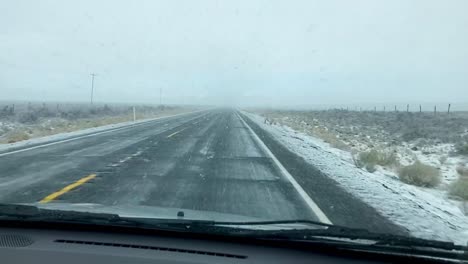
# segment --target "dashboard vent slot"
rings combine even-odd
[[[204,255],[211,256],[231,258],[240,259],[246,259],[247,256],[238,255],[225,253],[214,252],[195,250],[187,249],[173,248],[154,246],[132,244],[112,243],[106,242],[86,241],[74,240],[68,240],[60,239],[53,242],[59,243],[72,244],[77,244],[99,246],[116,247],[137,249],[162,251],[183,253],[190,254]]]
[[[24,236],[20,235],[6,234],[0,234],[0,247],[26,247],[30,245],[34,242],[31,238]]]

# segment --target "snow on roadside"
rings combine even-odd
[[[111,129],[115,129],[138,124],[150,121],[172,117],[182,115],[204,111],[205,110],[196,110],[198,111],[185,112],[178,114],[168,116],[164,116],[153,118],[143,119],[135,121],[130,121],[107,125],[79,130],[70,132],[66,132],[32,139],[16,142],[14,143],[0,144],[0,152],[4,152],[11,149],[22,148],[56,141],[65,140],[71,138],[80,136],[84,136],[88,134],[93,134],[98,132],[102,132]]]
[[[296,153],[315,166],[328,176],[333,179],[349,192],[373,207],[386,217],[395,223],[408,229],[411,234],[416,237],[454,242],[465,246],[468,241],[468,220],[457,202],[448,200],[443,192],[418,187],[402,183],[394,173],[381,169],[373,174],[355,167],[350,153],[331,147],[323,141],[292,129],[286,126],[265,124],[263,117],[251,113],[243,112],[252,120],[272,135],[280,142],[290,150]]]

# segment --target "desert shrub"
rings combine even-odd
[[[39,115],[35,112],[27,112],[20,115],[18,121],[21,123],[32,123],[36,122],[39,118]]]
[[[438,169],[432,166],[424,164],[418,161],[417,160],[414,164],[407,166],[402,167],[399,171],[398,174],[401,181],[410,184],[423,187],[435,187],[440,183],[441,179],[440,173]]]
[[[374,172],[376,169],[376,165],[385,166],[393,166],[398,164],[398,160],[394,152],[386,151],[379,151],[374,149],[366,152],[361,152],[354,160],[357,167],[361,168],[365,167],[369,172]]]
[[[427,133],[426,133],[418,128],[411,128],[413,129],[409,129],[403,133],[401,137],[403,141],[409,142],[410,141],[421,138],[425,138],[428,136]]]
[[[78,109],[74,109],[69,111],[64,111],[60,113],[61,117],[67,119],[72,120],[89,117],[89,112]]]
[[[468,177],[468,167],[464,166],[458,166],[456,169],[457,173],[461,176],[459,177]]]
[[[346,151],[350,149],[350,148],[347,144],[340,140],[338,140],[328,143],[333,147],[339,149],[344,150]]]
[[[456,168],[458,175],[459,173],[459,178],[454,182],[450,185],[449,191],[451,195],[460,197],[461,198],[465,200],[468,200],[468,167],[464,166],[459,166]]]
[[[6,105],[8,106],[4,106],[2,110],[0,110],[0,118],[8,117],[10,116],[14,116],[15,112],[15,110],[14,105],[10,107],[10,106]]]
[[[461,177],[451,184],[449,188],[449,192],[451,195],[459,197],[463,199],[464,200],[468,200],[468,178],[466,177]]]
[[[340,139],[333,133],[325,129],[321,128],[315,128],[310,131],[313,135],[321,139],[325,142],[329,144],[330,144],[331,147],[343,150],[349,150],[349,146]]]
[[[459,142],[456,146],[456,150],[458,154],[464,155],[468,155],[468,143],[464,142],[460,143]]]
[[[25,140],[28,140],[30,137],[26,132],[22,131],[20,132],[14,132],[7,136],[7,141],[8,143],[12,143]]]

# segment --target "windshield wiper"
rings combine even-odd
[[[96,223],[98,222],[112,224],[145,224],[151,226],[158,226],[185,227],[190,226],[195,227],[212,227],[221,228],[225,227],[230,229],[236,227],[249,226],[249,227],[262,225],[267,226],[282,224],[299,224],[312,226],[332,227],[332,225],[326,224],[320,222],[307,220],[295,220],[242,222],[203,220],[196,220],[180,218],[175,219],[157,218],[122,217],[117,214],[101,213],[49,209],[39,208],[33,205],[13,204],[0,204],[0,219],[31,220],[64,221],[85,222]],[[245,229],[249,231],[251,229]]]
[[[263,238],[290,239],[302,239],[304,240],[316,238],[341,238],[353,240],[362,240],[375,241],[374,245],[403,246],[425,247],[429,247],[450,250],[460,250],[467,251],[468,247],[466,246],[455,245],[453,242],[437,241],[405,236],[380,233],[374,233],[364,229],[358,229],[339,226],[330,226],[326,229],[300,229],[288,230],[260,231],[256,233],[256,234]]]
[[[228,229],[228,227],[218,226],[218,222],[209,220],[193,220],[180,218],[176,219],[155,218],[122,217],[117,214],[62,210],[39,208],[33,205],[13,204],[0,204],[0,221],[6,221],[10,220],[28,222],[64,223],[87,224],[113,226],[129,227],[153,229],[168,231],[186,231],[191,230],[212,231],[214,232]],[[233,222],[225,222],[228,224]]]
[[[327,224],[309,220],[296,220],[233,222],[204,220],[150,218],[122,217],[116,214],[44,209],[29,205],[13,204],[0,204],[0,220],[9,220],[33,222],[43,222],[89,224],[98,225],[143,228],[167,231],[208,233],[213,234],[244,237],[266,240],[281,240],[325,243],[329,242],[347,244],[352,243],[352,247],[360,244],[359,240],[371,241],[371,244],[365,244],[366,249],[370,246],[378,248],[403,248],[417,250],[421,248],[468,252],[468,247],[457,245],[451,242],[436,241],[398,235],[375,233],[365,230]],[[351,240],[345,243],[339,239]]]
[[[321,226],[327,228],[317,228],[313,229],[307,228],[301,228],[274,230],[251,230],[251,233],[258,238],[291,239],[307,240],[319,238],[326,238],[356,240],[361,240],[374,241],[373,245],[386,246],[421,247],[449,250],[468,251],[468,247],[454,244],[453,242],[439,241],[425,239],[406,236],[371,232],[365,229],[359,229],[327,224],[308,220],[284,220],[282,221],[245,222],[238,223],[234,222],[216,222],[217,225],[230,226],[245,226],[268,225],[295,224],[299,224]]]
[[[109,222],[121,220],[119,216],[115,214],[99,213],[72,211],[59,210],[43,209],[31,205],[13,204],[0,204],[0,220],[17,220],[38,221],[42,220],[47,221],[75,221],[77,222],[82,221],[103,222]]]
[[[391,252],[395,254],[406,254],[451,259],[464,260],[468,260],[468,246],[457,245],[452,242],[438,241],[398,235],[377,233],[370,232],[364,229],[358,229],[339,226],[329,226],[325,229],[310,229],[306,228],[287,230],[252,230],[250,236],[256,239],[268,240],[293,241],[308,243],[314,243],[334,245],[340,248],[345,248],[351,250],[361,250],[379,252]],[[272,224],[280,224],[286,221],[277,221]],[[302,222],[307,223],[307,221],[294,221],[299,223]],[[250,235],[244,232],[243,235]]]

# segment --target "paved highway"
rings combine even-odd
[[[274,220],[307,219],[367,228],[377,231],[405,232],[381,216],[374,210],[348,194],[318,173],[302,160],[282,148],[245,116],[234,110],[210,110],[161,119],[104,133],[11,152],[0,153],[0,203],[92,203],[106,205],[143,205],[219,212]]]

